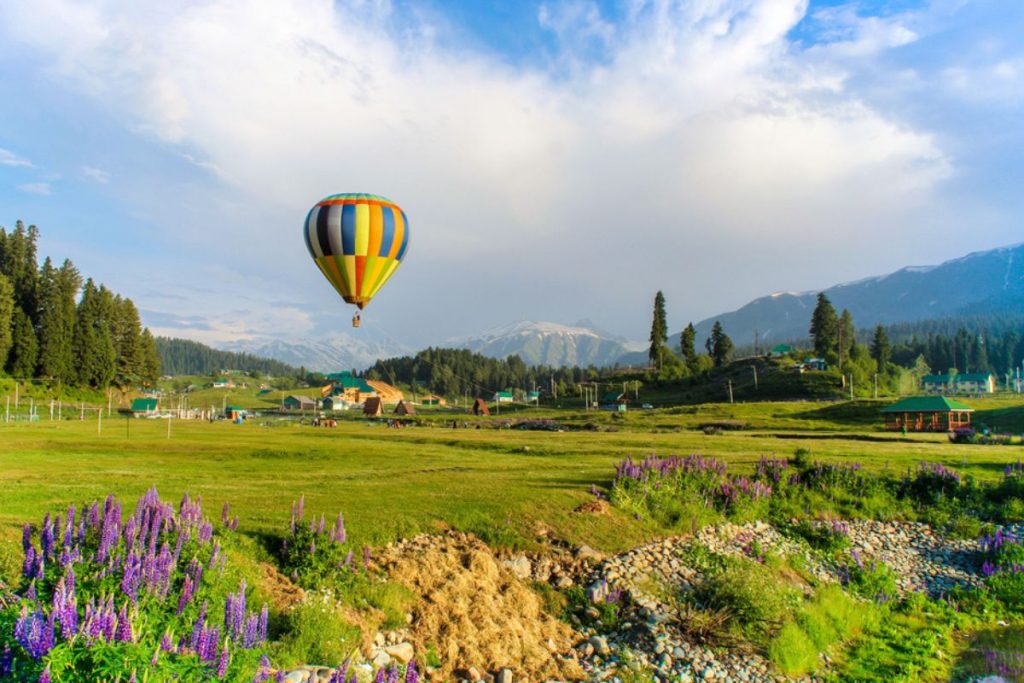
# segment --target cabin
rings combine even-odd
[[[926,375],[922,379],[922,391],[931,394],[944,394],[948,393],[977,395],[994,393],[996,388],[994,375],[987,373],[975,373]]]
[[[289,395],[283,399],[282,404],[284,410],[291,411],[295,411],[316,410],[316,402],[311,398],[301,395]]]
[[[328,396],[322,400],[321,405],[323,410],[332,412],[337,411],[348,410],[351,404],[340,396]]]
[[[383,415],[383,407],[381,399],[378,397],[372,397],[365,400],[363,408],[363,415],[369,417],[378,417]]]
[[[601,397],[600,404],[601,409],[620,412],[626,412],[629,400],[626,394],[620,391],[613,391],[605,394]]]
[[[497,403],[512,403],[514,399],[513,394],[509,391],[496,391],[491,399]]]
[[[527,392],[526,398],[528,402],[538,403],[541,395],[540,391],[535,390]]]
[[[446,405],[446,400],[443,398],[432,394],[424,396],[421,400],[420,403],[425,406],[438,406],[438,407]]]
[[[819,358],[816,357],[812,358],[807,358],[803,361],[802,368],[803,371],[824,371],[828,370],[828,362],[823,358]]]
[[[235,388],[235,384],[232,380],[224,378],[220,378],[215,380],[211,384],[212,388]]]
[[[229,420],[234,421],[243,420],[248,417],[248,411],[240,406],[229,405],[224,408],[224,417]]]
[[[326,376],[332,382],[321,389],[321,395],[326,396],[339,397],[350,403],[362,403],[368,398],[377,396],[377,392],[364,378],[355,376],[350,372],[345,371],[338,373],[333,373]]]
[[[490,416],[489,408],[485,400],[481,398],[476,398],[471,409],[472,415],[483,416]]]
[[[150,417],[158,414],[158,398],[137,398],[132,401],[129,411],[134,417]]]
[[[885,429],[892,431],[903,430],[921,432],[929,431],[940,432],[970,427],[972,414],[974,410],[958,400],[940,396],[920,396],[904,399],[881,410],[885,420]]]
[[[394,411],[394,415],[411,415],[415,414],[415,409],[413,405],[409,402],[402,400],[397,405]]]

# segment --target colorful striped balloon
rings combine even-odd
[[[331,195],[318,202],[310,211],[305,222],[304,236],[307,247],[317,266],[345,301],[363,309],[398,268],[407,251],[409,236],[409,227],[405,214],[397,204],[381,196],[360,193]]]

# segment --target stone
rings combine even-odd
[[[378,647],[383,647],[386,643],[384,634],[380,632],[377,632],[374,637],[373,643]]]
[[[412,644],[408,642],[401,642],[385,648],[385,653],[391,657],[397,660],[403,665],[407,664],[414,657],[414,648]]]
[[[288,673],[284,678],[284,683],[302,683],[309,678],[309,672],[305,670],[295,670]]]
[[[532,564],[528,557],[524,555],[517,555],[507,560],[503,561],[503,565],[510,569],[515,576],[521,580],[526,580],[530,578],[532,573]]]
[[[555,589],[563,590],[567,589],[573,586],[574,582],[573,582],[572,578],[564,574],[560,574],[562,575],[558,575],[554,582]]]
[[[502,668],[497,674],[495,678],[495,683],[513,683],[513,673],[511,669],[507,668]]]
[[[371,659],[373,665],[376,669],[387,667],[391,662],[391,657],[383,650],[378,650]]]
[[[606,655],[610,652],[610,648],[607,639],[603,636],[596,635],[591,637],[588,642],[595,652],[602,655]]]

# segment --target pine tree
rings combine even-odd
[[[696,331],[692,322],[690,322],[680,335],[680,347],[681,355],[686,365],[692,373],[696,371],[697,365],[696,336]]]
[[[47,258],[40,273],[37,326],[39,342],[38,375],[68,384],[74,384],[77,378],[72,350],[77,297],[81,284],[81,276],[69,260],[65,260],[59,269],[53,268],[51,260]]]
[[[822,291],[817,298],[817,303],[812,316],[809,332],[814,342],[814,349],[817,356],[833,361],[836,357],[839,322],[834,308],[826,295]]]
[[[115,295],[111,319],[111,335],[115,350],[115,381],[120,386],[126,386],[137,383],[141,380],[143,372],[143,358],[141,344],[142,325],[138,311],[131,299]]]
[[[662,366],[667,343],[667,321],[665,309],[665,299],[663,293],[659,290],[655,297],[650,340],[649,358],[652,364],[656,369],[660,370]]]
[[[706,341],[705,346],[714,363],[715,367],[721,367],[730,361],[732,357],[734,349],[734,345],[730,337],[725,333],[720,321],[716,321],[712,328],[710,337]]]
[[[20,219],[12,232],[8,233],[0,228],[0,273],[7,277],[14,289],[14,302],[35,322],[36,320],[36,292],[38,285],[37,241],[38,237],[38,230],[34,225],[26,228]]]
[[[14,309],[13,287],[7,277],[0,273],[0,369],[5,366],[12,343],[12,332]]]
[[[141,362],[141,382],[144,386],[151,387],[155,386],[161,374],[161,365],[160,356],[154,339],[148,328],[144,328],[139,337],[139,342]]]
[[[10,376],[21,379],[34,378],[38,355],[38,342],[32,322],[24,311],[19,307],[15,305],[12,326],[12,344],[7,359],[7,371]]]
[[[891,358],[891,346],[885,328],[881,325],[877,325],[875,329],[870,348],[871,356],[875,359],[877,366],[877,370],[879,374],[885,374]]]
[[[91,278],[86,281],[76,314],[73,342],[73,355],[75,363],[77,383],[98,388],[106,388],[114,378],[115,370],[115,354],[110,332],[110,321],[113,305],[113,297],[105,287],[97,288]]]

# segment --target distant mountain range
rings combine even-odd
[[[626,340],[601,331],[585,319],[571,326],[548,322],[521,321],[491,329],[476,337],[448,340],[446,346],[465,348],[489,357],[503,358],[516,353],[527,365],[568,366],[609,366],[614,364],[625,354],[644,348],[645,344]]]
[[[220,344],[223,350],[249,353],[253,355],[274,359],[298,367],[302,367],[315,372],[334,372],[351,369],[361,370],[373,365],[377,359],[412,354],[414,350],[388,339],[374,338],[370,334],[357,336],[342,333],[330,338],[284,341],[276,339],[252,339]]]
[[[833,286],[824,290],[838,311],[849,308],[859,329],[888,324],[980,314],[1024,313],[1024,243],[975,253],[934,266],[910,266],[889,274]],[[545,322],[521,321],[494,328],[475,336],[447,340],[442,346],[465,348],[497,359],[517,354],[529,365],[578,366],[645,365],[647,342],[634,342],[606,333],[585,320],[572,325]],[[806,339],[818,291],[780,292],[756,299],[734,311],[722,313],[696,323],[698,349],[702,346],[717,319],[739,348],[752,346],[756,332],[762,349],[783,341]],[[283,341],[270,339],[235,342],[219,346],[223,349],[248,353],[323,372],[370,367],[377,359],[411,354],[415,351],[389,339],[373,337],[367,329],[356,335],[342,334],[330,339]],[[683,325],[669,310],[669,318],[677,330]],[[673,347],[678,346],[678,332],[668,340]]]
[[[836,285],[823,290],[838,312],[845,308],[849,309],[858,328],[868,328],[877,325],[968,315],[978,312],[997,314],[1001,311],[1019,309],[1024,301],[1024,243],[975,253],[934,266],[910,266],[889,274]],[[811,314],[816,304],[817,291],[799,293],[781,292],[758,298],[734,311],[710,317],[696,324],[698,344],[702,344],[717,319],[738,346],[752,346],[756,330],[761,346],[807,338]],[[678,333],[670,342],[678,345]]]

